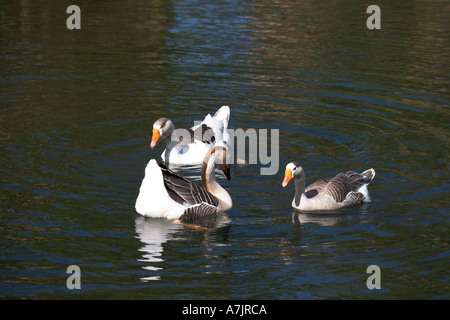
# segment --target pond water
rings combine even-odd
[[[449,299],[449,148],[450,143],[449,44],[449,5],[447,1],[377,1],[381,11],[381,30],[368,30],[366,6],[359,1],[328,2],[264,1],[136,1],[126,4],[119,1],[80,1],[81,30],[67,30],[67,4],[41,0],[32,2],[2,1],[0,12],[0,154],[0,298],[7,299],[383,299]],[[161,219],[144,219],[133,210],[146,163],[152,158],[159,159],[164,147],[149,148],[152,124],[160,116],[170,117],[177,127],[186,128],[223,105],[231,106],[230,129],[279,130],[278,172],[273,175],[260,175],[263,163],[232,167],[232,181],[217,177],[233,198],[233,209],[205,223],[209,230],[196,230]],[[335,212],[315,214],[297,212],[292,209],[293,185],[281,188],[286,163],[296,160],[305,168],[307,183],[350,169],[361,172],[373,167],[377,173],[369,188],[373,202]],[[368,265],[380,266],[381,289],[370,290],[366,285]],[[81,290],[69,290],[66,285],[69,265],[80,266]],[[177,167],[179,173],[200,182],[198,167]]]

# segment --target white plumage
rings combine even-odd
[[[163,165],[159,164],[153,159],[149,161],[145,170],[145,175],[141,185],[135,206],[137,212],[145,216],[152,217],[162,217],[173,220],[192,220],[202,218],[220,211],[224,211],[232,208],[232,200],[228,192],[216,182],[214,169],[221,169],[230,181],[230,167],[231,161],[225,148],[221,146],[217,146],[207,152],[204,158],[201,170],[202,186],[181,177],[169,170]]]
[[[227,130],[230,114],[230,108],[227,106],[222,106],[212,117],[209,113],[200,124],[196,125],[189,129],[176,129],[171,120],[167,118],[161,118],[154,122],[153,129],[151,147],[154,148],[163,137],[166,142],[166,147],[161,156],[164,162],[174,164],[195,164],[202,163],[205,154],[215,146],[222,146],[228,149],[230,144],[230,137]]]

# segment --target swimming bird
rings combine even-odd
[[[201,123],[189,129],[181,129],[175,130],[175,126],[171,120],[167,118],[161,118],[155,121],[153,125],[151,145],[152,150],[162,139],[166,141],[166,147],[161,156],[165,163],[178,164],[198,164],[202,163],[204,157],[207,152],[215,146],[222,146],[229,149],[230,141],[230,137],[227,130],[230,114],[230,108],[227,106],[222,106],[212,117],[209,113]]]
[[[199,185],[180,176],[169,170],[164,165],[157,163],[156,159],[151,159],[147,165],[145,171],[145,176],[142,182],[136,202],[135,207],[137,212],[142,215],[149,217],[158,217],[186,221],[197,219],[212,215],[212,214],[230,209],[232,206],[232,199],[228,192],[217,183],[215,176],[215,169],[222,170],[229,181],[231,179],[230,175],[231,157],[224,146],[217,146],[208,151],[204,158],[201,169],[201,176],[202,186]]]
[[[305,189],[305,174],[303,169],[298,162],[290,162],[286,167],[284,179],[281,186],[285,187],[293,178],[295,186],[295,195],[292,204],[293,208],[306,211],[325,210],[330,210],[337,209],[354,205],[364,202],[371,202],[367,187],[375,176],[375,170],[371,168],[359,174],[354,171],[348,171],[338,174],[332,178],[319,180],[311,184]]]

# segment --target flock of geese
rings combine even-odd
[[[230,194],[217,182],[215,175],[216,168],[222,171],[230,181],[230,168],[232,160],[228,151],[230,144],[230,137],[227,131],[230,114],[230,107],[223,106],[212,116],[208,114],[201,123],[187,130],[182,130],[183,134],[177,135],[172,121],[167,118],[159,118],[153,125],[152,138],[150,146],[154,149],[163,139],[166,145],[161,157],[165,163],[180,164],[201,164],[201,186],[178,175],[154,159],[150,160],[145,169],[145,175],[141,184],[135,206],[136,211],[140,214],[147,217],[164,218],[181,221],[188,221],[203,218],[219,212],[231,209],[233,204]],[[292,179],[295,187],[295,193],[292,203],[294,209],[306,211],[331,210],[342,208],[370,201],[367,185],[371,182],[375,175],[375,169],[369,169],[361,173],[353,171],[342,172],[331,178],[318,180],[305,188],[305,172],[298,162],[293,161],[287,164],[282,184],[284,188]]]

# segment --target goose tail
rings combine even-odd
[[[372,168],[361,173],[361,177],[362,176],[365,178],[361,179],[363,183],[362,184],[359,188],[358,191],[364,195],[364,199],[363,202],[371,202],[371,200],[368,189],[368,184],[372,181],[375,176],[375,170]]]
[[[369,184],[371,180],[372,181],[375,176],[375,171],[372,167],[371,169],[369,169],[361,173],[361,175],[362,175],[368,179],[369,179],[369,183],[368,181]]]
[[[229,106],[225,105],[224,105],[214,114],[213,118],[214,118],[218,121],[224,123],[225,128],[226,127],[229,121],[230,115],[230,110]]]

